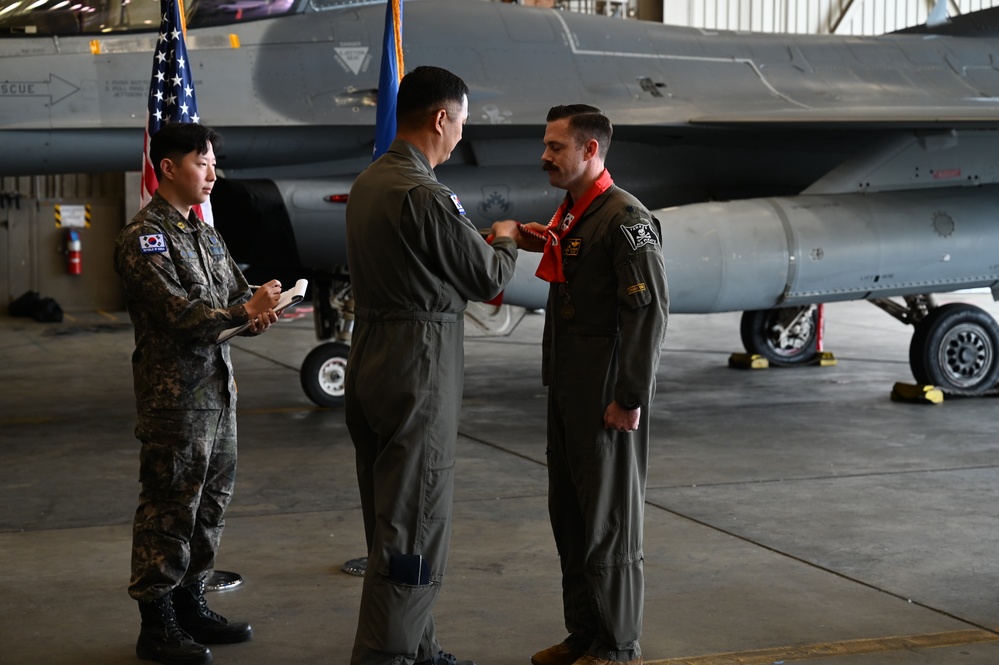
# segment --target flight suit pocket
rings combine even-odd
[[[419,644],[424,632],[427,619],[440,591],[440,584],[431,584],[415,586],[398,584],[380,575],[372,577],[370,592],[366,592],[367,604],[362,603],[359,632],[369,649],[380,654],[408,654]]]
[[[453,494],[454,470],[455,464],[453,460],[443,461],[436,465],[430,465],[426,470],[426,482],[424,492],[424,518],[427,523],[446,523],[450,519]]]
[[[635,309],[647,306],[652,302],[652,295],[640,266],[632,261],[627,261],[617,267],[618,299],[622,306]]]

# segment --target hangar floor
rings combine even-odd
[[[728,353],[740,350],[737,314],[672,317],[659,375],[646,518],[646,611],[643,647],[646,661],[671,665],[796,662],[847,665],[995,664],[999,659],[999,470],[995,399],[948,399],[938,406],[890,402],[893,382],[910,381],[907,328],[864,302],[828,306],[827,347],[839,359],[836,366],[742,371],[727,368]],[[92,313],[56,325],[0,317],[0,636],[0,664],[133,664],[139,613],[125,594],[137,461],[129,360],[133,340],[126,316]],[[220,568],[242,574],[243,585],[209,597],[216,610],[254,623],[252,644],[213,647],[217,664],[346,663],[355,629],[360,579],[338,572],[342,562],[363,555],[362,527],[353,471],[353,454],[341,411],[315,409],[300,390],[297,368],[314,341],[311,319],[283,321],[264,337],[234,343],[240,398],[240,475],[220,555]],[[526,665],[531,653],[563,638],[557,559],[547,520],[544,457],[544,392],[539,381],[541,316],[528,315],[509,337],[468,336],[467,381],[460,433],[454,532],[448,579],[435,614],[446,649],[484,665]],[[987,295],[961,294],[994,313],[998,309]]]

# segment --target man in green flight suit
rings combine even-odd
[[[580,104],[553,107],[548,114],[542,163],[552,185],[568,192],[549,225],[530,223],[519,234],[521,248],[544,252],[537,275],[550,282],[543,343],[543,382],[549,387],[548,424],[549,513],[562,570],[564,620],[569,634],[566,640],[533,655],[533,665],[639,665],[644,595],[643,560],[643,521],[649,438],[648,410],[655,392],[655,378],[668,316],[668,297],[659,223],[637,199],[614,184],[604,164],[612,133],[611,121],[595,107]]]
[[[466,84],[454,74],[436,67],[419,67],[402,78],[397,99],[398,132],[390,148],[358,177],[350,191],[346,213],[348,260],[356,306],[356,320],[346,374],[346,422],[356,449],[357,473],[369,555],[362,593],[351,665],[455,665],[456,657],[443,651],[437,640],[432,612],[444,578],[449,548],[456,441],[463,382],[463,313],[469,300],[492,300],[513,276],[517,254],[515,221],[496,222],[490,246],[468,219],[458,198],[436,179],[433,169],[448,159],[460,139],[468,113]]]

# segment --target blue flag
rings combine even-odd
[[[376,132],[373,158],[376,159],[387,150],[394,138],[396,131],[396,101],[404,66],[402,42],[402,0],[388,0],[386,8],[386,16],[376,111]]]

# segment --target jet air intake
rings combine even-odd
[[[664,256],[670,288],[671,313],[696,313],[766,309],[816,303],[940,292],[977,287],[994,287],[999,281],[999,185],[865,194],[813,195],[692,204],[653,212],[662,222]]]

